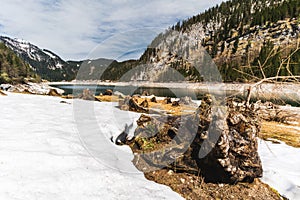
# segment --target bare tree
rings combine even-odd
[[[276,55],[281,53],[287,50],[288,47],[279,50],[275,47],[268,53],[267,57],[263,62],[259,61],[258,62],[258,67],[263,78],[260,78],[254,75],[251,64],[250,65],[250,60],[248,60],[248,70],[250,73],[248,72],[248,73],[242,70],[236,69],[235,70],[242,74],[243,74],[251,78],[252,78],[252,83],[247,90],[246,101],[246,106],[250,106],[250,101],[253,94],[253,90],[264,83],[268,83],[281,84],[289,82],[295,83],[293,84],[299,83],[300,77],[300,75],[294,75],[291,70],[290,68],[291,64],[295,63],[291,63],[292,57],[300,50],[300,46],[298,42],[294,51],[293,51],[283,59],[281,61],[279,66],[274,66],[272,67],[277,67],[277,71],[276,75],[271,77],[267,77],[265,71],[266,66],[269,60],[273,59]],[[284,68],[284,66],[288,73],[289,74],[284,76],[280,75],[280,71]]]

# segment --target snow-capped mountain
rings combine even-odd
[[[52,81],[71,80],[75,78],[79,65],[73,62],[67,62],[63,60],[56,54],[50,51],[45,49],[41,49],[27,41],[19,39],[13,39],[4,36],[0,36],[0,42],[2,42],[8,47],[13,50],[16,54],[31,66],[34,71],[43,78]]]

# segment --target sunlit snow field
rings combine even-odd
[[[126,173],[115,170],[96,161],[86,150],[82,145],[79,138],[73,118],[73,106],[68,104],[63,104],[59,102],[63,99],[53,97],[11,94],[0,98],[0,114],[1,118],[0,123],[0,199],[6,200],[15,199],[29,200],[38,199],[56,200],[65,199],[79,200],[104,199],[182,199],[179,194],[174,192],[166,186],[160,185],[145,179],[142,173],[136,171],[136,173]],[[111,159],[118,159],[114,157]]]
[[[105,103],[93,102],[95,119],[99,130],[94,129],[92,120],[86,119],[86,125],[83,129],[78,131],[78,121],[74,120],[74,102],[66,100],[72,104],[60,103],[62,99],[53,97],[14,94],[10,93],[5,97],[0,97],[0,129],[0,199],[26,199],[30,200],[35,199],[76,199],[80,200],[85,199],[182,199],[179,194],[175,193],[168,187],[146,180],[141,172],[136,170],[130,161],[132,157],[129,147],[116,147],[109,141],[109,137],[121,133],[123,127],[133,119],[138,118],[139,114],[135,113],[128,117],[128,113],[119,110],[111,103]],[[300,199],[300,149],[293,148],[283,144],[273,144],[260,141],[259,148],[264,170],[263,181],[269,184],[290,199]],[[105,147],[105,151],[96,155],[81,143],[91,134],[91,145],[97,149],[99,145]],[[95,140],[92,136],[96,130],[105,134],[99,134]],[[130,173],[126,173],[126,169],[130,169]]]

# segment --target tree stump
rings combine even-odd
[[[211,182],[234,183],[242,181],[251,182],[257,177],[262,177],[262,165],[257,150],[257,141],[256,137],[260,130],[260,122],[256,111],[250,108],[256,106],[232,106],[236,104],[230,103],[223,106],[213,105],[213,100],[209,97],[205,97],[196,112],[192,115],[176,116],[152,116],[142,115],[137,122],[138,126],[135,132],[135,137],[129,144],[135,154],[133,162],[138,169],[145,172],[165,168],[188,173],[197,174],[201,173],[205,180]],[[139,109],[136,104],[130,105],[137,110]]]

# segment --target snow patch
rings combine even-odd
[[[57,57],[55,56],[51,53],[47,51],[42,51],[49,56],[54,59]]]
[[[55,68],[62,69],[63,65],[61,63],[57,63],[56,66],[57,67]]]
[[[290,199],[300,199],[300,153],[300,149],[291,147],[283,143],[279,144],[275,144],[271,142],[267,142],[260,139],[258,148],[259,154],[262,161],[263,170],[264,170],[263,174],[262,181],[268,184],[275,189],[281,194]]]

